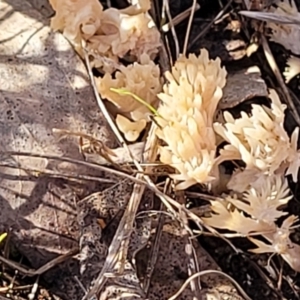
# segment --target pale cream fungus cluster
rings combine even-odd
[[[238,161],[244,163],[231,175],[223,201],[212,201],[211,206],[214,214],[202,220],[210,226],[230,230],[246,236],[258,247],[253,251],[259,253],[268,252],[280,254],[296,271],[300,271],[300,246],[293,243],[289,237],[293,225],[298,219],[294,216],[287,216],[280,227],[276,223],[277,219],[287,214],[279,210],[291,199],[287,182],[285,176],[291,174],[294,181],[298,181],[298,172],[300,164],[300,153],[297,148],[299,131],[297,127],[290,138],[283,127],[285,106],[280,101],[275,91],[270,91],[270,107],[254,104],[250,113],[242,112],[239,118],[235,118],[228,112],[224,112],[224,123],[214,121],[218,104],[222,97],[227,74],[219,58],[210,60],[208,50],[202,49],[199,55],[191,54],[187,57],[180,55],[171,70],[164,75],[167,81],[163,86],[159,67],[153,60],[158,52],[160,39],[157,29],[151,25],[151,20],[146,11],[150,8],[150,0],[133,0],[132,5],[122,11],[112,8],[104,10],[98,0],[70,0],[58,1],[50,0],[57,13],[52,21],[53,28],[62,31],[80,52],[82,41],[85,41],[87,49],[94,59],[94,66],[101,67],[105,74],[102,78],[97,78],[96,82],[99,93],[113,105],[112,113],[120,130],[129,142],[136,141],[150,120],[151,107],[158,110],[155,116],[157,127],[156,133],[160,140],[159,158],[161,162],[174,167],[174,174],[169,174],[175,180],[177,189],[186,189],[195,184],[202,184],[208,187],[220,184],[222,177],[220,165],[226,161]],[[271,26],[273,33],[273,39],[279,42],[283,34],[292,34],[294,40],[298,34],[294,28],[287,29]],[[135,57],[135,61],[125,66],[118,60],[129,54]],[[126,90],[126,95],[117,93],[110,88]],[[257,235],[263,236],[265,241],[256,240]],[[286,7],[285,1],[280,7]]]
[[[207,225],[236,232],[246,237],[254,243],[258,248],[250,250],[255,253],[275,253],[281,255],[290,266],[296,271],[300,272],[300,246],[292,242],[290,238],[292,227],[298,221],[298,217],[291,215],[285,218],[280,227],[276,223],[278,218],[287,214],[279,210],[293,197],[288,196],[289,192],[287,181],[282,175],[274,175],[267,177],[261,178],[260,182],[250,186],[244,193],[240,195],[234,194],[225,198],[224,201],[211,201],[211,207],[214,212],[210,218],[204,218],[203,220]],[[256,236],[263,236],[265,241],[256,238]]]
[[[111,88],[121,88],[136,95],[154,107],[158,107],[158,101],[157,94],[162,90],[162,84],[159,66],[149,59],[149,55],[145,54],[141,56],[141,63],[136,63],[126,66],[121,66],[119,71],[117,71],[114,77],[108,73],[105,74],[103,78],[96,79],[97,88],[102,97],[110,101],[114,104],[116,109],[115,112],[119,114],[116,120],[118,126],[121,131],[129,141],[135,141],[138,137],[141,131],[146,128],[146,123],[150,120],[149,118],[150,112],[148,108],[129,95],[120,95],[115,92],[111,91]]]
[[[51,25],[54,30],[61,30],[64,34],[75,46],[78,52],[81,53],[81,40],[85,41],[87,50],[94,59],[93,64],[107,72],[113,72],[119,60],[127,54],[133,55],[139,62],[142,54],[148,54],[151,59],[154,59],[158,52],[160,45],[160,35],[148,14],[142,9],[147,9],[150,5],[150,1],[137,1],[136,6],[131,6],[126,9],[120,10],[113,8],[104,9],[98,0],[49,0],[57,14],[52,18]]]
[[[188,58],[181,56],[176,62],[172,69],[172,73],[167,73],[166,77],[169,82],[163,86],[164,92],[158,95],[162,102],[158,110],[160,117],[156,118],[159,126],[157,134],[167,145],[160,148],[160,158],[163,163],[170,165],[177,169],[179,174],[172,175],[173,178],[182,181],[176,188],[184,189],[196,183],[207,183],[215,179],[215,172],[214,167],[216,155],[216,139],[213,127],[213,119],[218,103],[222,96],[222,89],[225,85],[227,72],[220,65],[220,59],[212,60],[209,59],[207,50],[203,49],[198,57],[192,53]]]
[[[82,41],[86,42],[85,47],[90,57],[92,57],[91,65],[102,70],[105,74],[103,78],[96,78],[98,91],[102,97],[112,102],[115,106],[116,122],[120,130],[128,141],[135,141],[145,128],[148,121],[149,110],[131,96],[121,96],[109,89],[114,88],[123,88],[143,99],[152,106],[156,107],[158,103],[157,94],[162,90],[160,68],[153,61],[159,51],[160,43],[160,35],[146,11],[150,8],[150,0],[135,0],[131,6],[122,10],[112,8],[104,9],[98,0],[50,0],[56,14],[50,23],[54,30],[61,30],[64,34],[74,45],[77,51],[82,55]],[[135,58],[135,62],[126,66],[119,63],[119,59],[127,55]]]
[[[160,158],[163,163],[173,166],[177,170],[177,174],[170,176],[180,182],[175,188],[184,189],[196,183],[207,184],[219,181],[218,168],[223,161],[239,160],[244,162],[245,167],[237,169],[231,177],[227,185],[229,195],[225,195],[223,201],[211,201],[211,206],[214,213],[208,218],[203,219],[204,223],[214,227],[233,231],[249,238],[257,247],[253,252],[260,253],[268,252],[280,254],[295,270],[300,271],[300,247],[289,239],[291,228],[298,219],[294,216],[290,216],[285,219],[280,227],[276,224],[277,219],[287,214],[280,210],[291,199],[285,175],[291,174],[294,181],[298,180],[298,171],[300,164],[300,153],[297,149],[299,128],[295,129],[290,139],[283,127],[285,106],[281,103],[275,91],[270,91],[270,108],[259,105],[253,105],[251,113],[241,112],[241,117],[236,119],[228,112],[224,112],[224,124],[213,122],[217,106],[222,96],[222,90],[226,82],[226,70],[220,66],[220,60],[210,60],[206,50],[202,50],[199,56],[180,57],[173,67],[172,72],[165,74],[168,81],[163,88],[163,93],[158,95],[162,102],[158,110],[159,115],[156,119],[159,126],[157,134],[165,143],[160,149]],[[220,139],[226,142],[217,156],[217,143]],[[257,235],[264,236],[266,243],[256,239]]]
[[[300,154],[297,150],[298,133],[300,129],[296,128],[290,139],[284,128],[284,111],[286,106],[281,103],[278,96],[272,89],[269,96],[271,100],[271,109],[261,105],[253,105],[252,110],[250,115],[241,111],[241,117],[236,119],[228,112],[224,113],[225,124],[215,123],[214,128],[215,132],[220,135],[223,139],[229,143],[220,151],[220,155],[218,159],[218,163],[227,160],[234,160],[238,159],[243,161],[246,165],[245,170],[250,170],[258,174],[267,175],[271,175],[275,173],[283,173],[287,168],[287,174],[292,174],[292,178],[296,183],[298,176],[298,171],[300,164]],[[239,174],[239,177],[243,175]]]

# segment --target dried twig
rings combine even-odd
[[[273,22],[281,24],[300,25],[299,14],[298,16],[288,15],[290,16],[281,15],[277,13],[268,12],[250,11],[239,11],[239,15],[240,14],[244,16],[258,20],[269,22]]]
[[[179,14],[173,18],[172,23],[173,21],[173,26],[175,26],[177,25],[190,15],[192,10],[193,10],[193,6],[192,6]],[[163,32],[168,32],[170,30],[171,22],[164,24],[161,29],[162,29]],[[200,8],[200,6],[197,2],[196,4],[195,11],[199,10]]]

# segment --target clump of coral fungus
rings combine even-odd
[[[281,255],[294,270],[300,271],[300,246],[292,242],[289,237],[294,223],[298,220],[296,216],[288,216],[283,222],[281,226],[276,225],[276,221],[287,214],[280,210],[290,200],[288,184],[285,175],[291,174],[294,181],[297,181],[300,162],[300,153],[297,149],[297,144],[299,129],[295,129],[290,139],[283,126],[285,105],[281,104],[278,95],[272,89],[269,96],[272,102],[270,108],[254,104],[250,115],[242,112],[240,118],[235,119],[226,111],[224,115],[225,124],[215,123],[214,130],[229,143],[220,152],[217,162],[236,159],[245,162],[245,167],[234,172],[227,186],[231,191],[230,196],[225,196],[224,201],[211,201],[211,207],[214,214],[203,220],[207,225],[233,231],[249,238],[258,248],[251,250],[256,253],[276,253]],[[264,241],[254,238],[257,234],[264,237]]]
[[[290,215],[283,221],[281,227],[276,224],[277,219],[288,214],[279,210],[293,197],[288,196],[289,192],[287,181],[281,174],[262,177],[260,181],[252,185],[250,180],[250,186],[240,195],[227,196],[223,201],[211,201],[211,208],[214,213],[208,218],[203,218],[204,223],[212,227],[233,231],[247,237],[258,247],[250,251],[257,253],[275,253],[281,255],[290,266],[296,271],[300,272],[300,262],[299,258],[300,252],[300,246],[291,241],[290,236],[293,224],[299,220],[296,216]],[[265,240],[263,241],[253,237],[258,235],[263,236]]]
[[[166,72],[166,77],[168,81],[163,88],[164,92],[158,95],[162,102],[158,109],[159,117],[156,118],[159,128],[157,132],[158,137],[164,141],[166,145],[160,148],[160,158],[161,162],[172,166],[179,172],[171,177],[182,182],[177,185],[177,189],[184,189],[196,183],[208,183],[215,179],[216,173],[215,167],[216,147],[216,139],[213,127],[213,120],[217,105],[223,94],[222,89],[225,85],[227,72],[221,65],[220,59],[210,60],[207,50],[203,49],[198,57],[191,53],[188,58],[180,56],[173,67],[171,72]]]
[[[87,40],[94,35],[100,26],[103,12],[103,8],[99,1],[95,0],[50,0],[50,4],[51,4],[56,13],[51,22],[51,27],[55,30],[62,31],[65,36],[73,43],[80,44],[81,39]]]
[[[123,89],[139,97],[149,105],[153,107],[157,106],[157,95],[161,90],[161,79],[159,66],[154,64],[153,60],[158,52],[160,45],[160,34],[146,11],[150,8],[150,0],[138,0],[132,1],[132,5],[122,10],[112,8],[104,9],[98,0],[60,0],[49,0],[57,14],[52,18],[51,25],[54,30],[60,30],[74,45],[79,54],[83,55],[82,44],[88,53],[91,60],[91,66],[100,69],[105,73],[104,77],[97,79],[97,85],[100,95],[115,104],[116,122],[120,130],[128,141],[135,141],[146,126],[148,120],[149,109],[138,101],[131,95],[121,96],[109,89]],[[119,59],[126,56],[136,61],[126,67],[119,63]]]
[[[130,54],[135,56],[138,61],[143,53],[147,54],[153,59],[157,53],[160,45],[160,37],[159,33],[150,19],[146,13],[140,13],[136,15],[128,15],[114,8],[111,8],[104,11],[101,20],[101,25],[96,33],[88,42],[88,46],[97,53],[103,55],[109,54],[118,57],[122,57],[129,52]]]
[[[215,131],[229,143],[221,150],[218,158],[218,162],[236,159],[242,160],[246,164],[245,171],[258,175],[265,175],[270,176],[276,173],[283,173],[287,169],[286,174],[292,174],[292,178],[296,183],[298,176],[298,171],[300,164],[300,153],[297,149],[297,144],[299,129],[295,129],[290,139],[283,125],[285,115],[284,111],[287,106],[281,103],[278,96],[274,90],[270,91],[271,108],[259,105],[253,105],[250,116],[243,111],[240,118],[234,119],[228,111],[224,113],[225,124],[215,123],[214,126]],[[252,176],[253,180],[256,177]]]
[[[158,101],[157,95],[162,89],[161,79],[159,66],[152,62],[147,54],[141,55],[141,63],[136,63],[126,66],[121,66],[119,71],[117,71],[114,77],[108,73],[105,74],[103,78],[96,78],[96,83],[98,91],[103,98],[105,98],[114,104],[115,109],[111,109],[117,113],[122,115],[123,117],[119,116],[116,120],[120,131],[124,133],[127,140],[134,141],[138,138],[139,134],[146,126],[146,124],[149,120],[150,111],[147,106],[135,99],[132,95],[135,95],[153,107],[157,107]],[[127,95],[121,95],[111,90],[112,88],[121,89],[131,93]],[[133,122],[129,122],[130,118]]]
[[[134,57],[135,60],[140,61],[142,54],[146,54],[152,59],[154,59],[160,46],[160,35],[149,15],[144,10],[149,8],[149,1],[134,1],[135,5],[122,10],[111,8],[104,10],[102,6],[98,0],[64,0],[60,1],[54,0],[49,0],[57,14],[52,18],[51,25],[53,29],[62,31],[67,38],[74,44],[77,51],[82,55],[81,45],[84,40],[86,49],[92,59],[92,65],[98,68],[102,68],[106,72],[112,73],[118,65],[119,59],[128,54]]]

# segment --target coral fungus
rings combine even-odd
[[[167,145],[160,148],[160,160],[164,163],[170,165],[176,169],[179,173],[171,176],[175,179],[182,181],[177,187],[179,189],[184,189],[196,183],[207,183],[213,180],[215,177],[214,165],[216,153],[216,141],[215,134],[213,130],[213,119],[218,103],[222,96],[222,89],[225,85],[227,72],[220,66],[220,59],[210,60],[208,54],[207,50],[203,49],[198,57],[191,53],[188,58],[181,56],[176,62],[172,69],[172,72],[167,72],[166,77],[169,82],[164,85],[164,92],[158,95],[162,102],[158,110],[160,117],[156,118],[160,128],[157,130],[157,134]]]

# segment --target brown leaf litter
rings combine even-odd
[[[220,269],[211,257],[202,247],[197,239],[193,237],[186,216],[179,218],[186,208],[178,209],[179,222],[159,205],[160,201],[151,190],[140,184],[144,176],[132,170],[132,159],[125,148],[116,148],[118,143],[107,125],[107,115],[99,110],[90,86],[90,75],[74,50],[62,35],[51,31],[48,26],[48,22],[34,7],[48,17],[53,13],[45,2],[12,0],[0,2],[0,16],[3,20],[0,26],[0,97],[1,119],[0,208],[0,233],[10,231],[12,240],[22,255],[26,257],[33,268],[39,268],[54,258],[79,248],[79,254],[46,273],[44,277],[62,299],[93,299],[93,292],[101,290],[100,299],[161,299],[249,299],[240,287],[221,274]],[[258,69],[252,66],[230,72],[218,109],[225,110],[257,97],[268,97],[267,87]],[[237,28],[233,39],[221,38],[224,48],[211,51],[212,56],[221,55],[223,61],[240,60],[246,56],[246,43]],[[149,153],[148,145],[152,143],[150,129],[150,139],[128,146],[134,153],[134,164],[140,172],[145,152]],[[32,153],[71,158],[75,160],[92,162],[86,166],[51,159],[17,155],[5,155],[9,151]],[[96,164],[109,165],[126,172],[127,180],[109,172],[100,171]],[[214,34],[205,40],[201,39],[201,48],[208,43],[212,48],[215,41]],[[185,203],[184,194],[174,193],[174,197],[180,204]],[[135,135],[129,139],[136,140],[144,127]],[[146,172],[154,172],[151,166],[146,166]],[[64,133],[66,138],[60,139],[57,133]],[[135,176],[135,184],[130,180],[130,176]],[[26,271],[16,265],[21,273]],[[68,173],[74,177],[67,177],[63,174]],[[216,31],[218,37],[223,31]],[[38,274],[31,270],[31,275]]]

